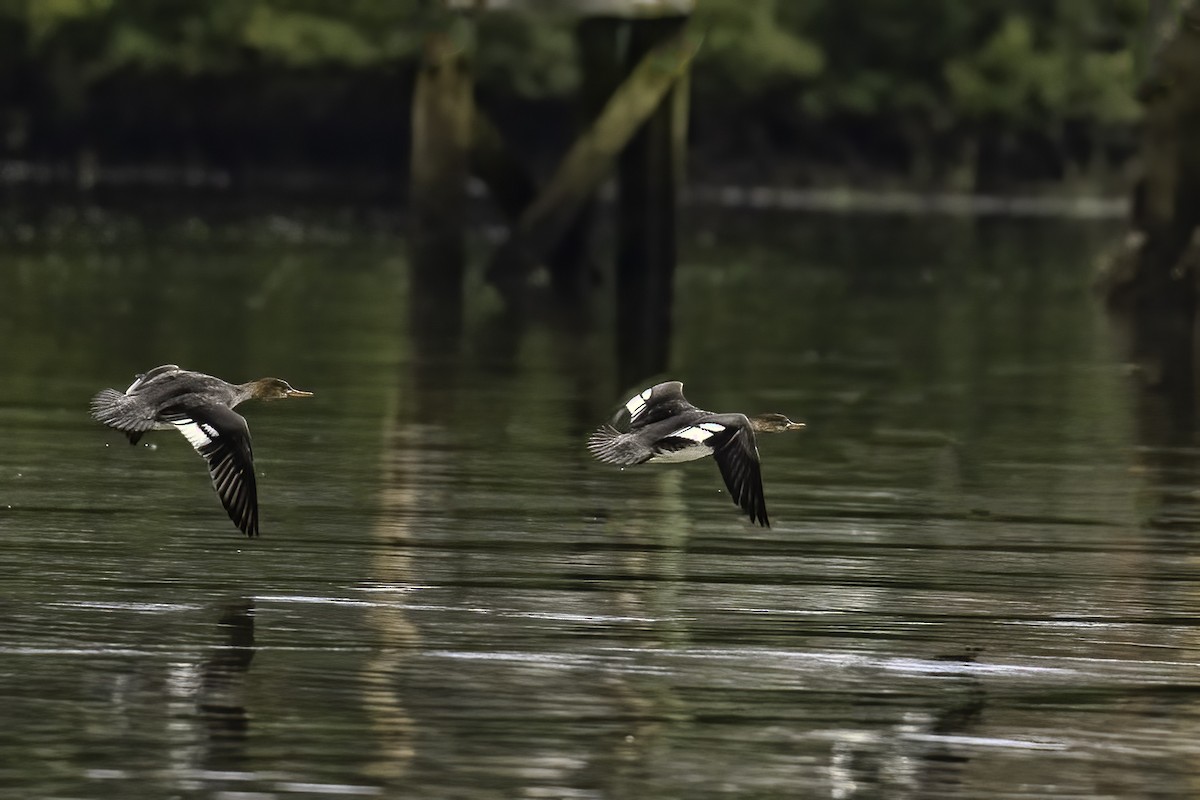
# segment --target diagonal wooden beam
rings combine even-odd
[[[539,260],[558,243],[582,205],[614,167],[617,157],[638,130],[654,112],[674,83],[685,75],[699,47],[701,37],[684,30],[650,50],[617,89],[593,123],[573,144],[546,185],[520,216],[509,239],[494,260],[488,276],[502,282],[523,270],[523,263],[531,258]]]
[[[684,74],[698,49],[699,39],[683,32],[653,49],[643,58],[613,95],[591,127],[577,139],[548,183],[522,215],[518,225],[518,233],[531,242],[547,246],[568,222],[583,201],[612,170],[617,156],[640,127],[656,109],[674,82]]]

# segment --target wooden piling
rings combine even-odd
[[[1199,249],[1195,237],[1200,218],[1200,95],[1200,0],[1190,0],[1181,13],[1170,16],[1170,25],[1165,26],[1164,4],[1156,4],[1159,12],[1151,18],[1149,39],[1158,43],[1137,93],[1144,109],[1142,129],[1143,174],[1134,192],[1132,225],[1136,235],[1129,238],[1127,252],[1118,255],[1100,282],[1114,304],[1123,305],[1129,301],[1158,312],[1170,306],[1191,307],[1200,291],[1200,277],[1190,268]]]
[[[536,182],[528,168],[516,158],[499,130],[482,108],[474,108],[472,119],[472,137],[470,155],[470,171],[484,183],[498,209],[509,224],[515,226],[519,221],[523,212],[536,196],[537,190]]]
[[[676,260],[677,198],[684,160],[687,84],[676,82],[622,152],[618,166],[618,203],[616,288],[617,310],[617,351],[622,383],[629,383],[665,369],[669,359],[673,279]],[[630,68],[662,42],[679,35],[687,17],[666,17],[632,22],[627,57]]]
[[[596,190],[616,167],[618,189],[616,295],[618,360],[624,385],[666,368],[670,349],[671,301],[676,253],[677,195],[684,168],[689,70],[700,40],[685,29],[695,0],[563,0],[559,8],[579,15],[577,34],[583,77],[579,103],[581,120],[587,124],[543,188],[531,197],[533,184],[504,145],[496,129],[481,119],[475,126],[473,165],[513,224],[509,238],[494,255],[486,272],[488,281],[502,292],[511,308],[521,305],[531,267],[548,265],[552,285],[560,295],[580,296],[589,282],[590,251],[588,234]],[[535,0],[442,0],[449,9],[476,12],[537,8]],[[423,157],[414,146],[414,173]]]
[[[622,59],[621,36],[627,20],[608,15],[582,18],[574,29],[579,56],[581,76],[576,112],[580,130],[587,130],[596,120],[621,83],[626,72]],[[595,220],[596,199],[594,191],[585,195],[575,216],[566,229],[559,243],[550,250],[547,260],[552,286],[560,296],[580,298],[586,291],[590,282],[592,232]]]
[[[543,261],[559,244],[583,206],[610,172],[622,152],[650,117],[662,113],[663,101],[681,75],[687,70],[698,47],[698,41],[677,27],[673,34],[655,40],[625,67],[629,72],[623,83],[608,100],[591,126],[578,137],[539,194],[524,210],[508,241],[494,259],[489,272],[489,279],[502,289],[519,287],[530,264]],[[652,25],[659,20],[637,22]]]

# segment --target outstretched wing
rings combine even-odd
[[[242,532],[251,537],[258,536],[258,516],[257,493],[250,436],[246,420],[228,407],[221,405],[213,405],[193,409],[163,412],[162,419],[174,425],[207,461],[214,488],[230,518]]]
[[[734,503],[744,510],[751,520],[764,527],[769,527],[761,476],[760,460],[753,431],[745,417],[741,417],[738,424],[728,426],[731,433],[727,438],[714,435],[714,440],[725,439],[716,446],[713,454]]]
[[[667,381],[646,389],[630,398],[624,405],[630,417],[630,430],[635,430],[687,412],[697,410],[684,397],[682,392],[683,384],[679,381]]]

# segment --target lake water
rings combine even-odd
[[[606,303],[590,313],[538,306],[520,323],[472,276],[460,336],[427,337],[413,326],[403,235],[388,213],[315,208],[208,215],[53,207],[0,218],[0,581],[0,795],[17,798],[201,797],[228,800],[305,797],[539,798],[898,798],[1194,797],[1200,780],[1200,571],[1200,454],[1192,403],[1151,389],[1088,286],[1094,261],[1120,229],[1114,222],[762,215],[692,221],[679,268],[669,374],[685,381],[691,401],[710,410],[777,411],[808,423],[806,432],[759,438],[771,529],[753,528],[730,502],[711,461],[620,470],[591,461],[582,443],[634,386],[623,384]],[[155,432],[136,448],[87,417],[89,396],[166,361],[240,381],[274,374],[316,394],[312,399],[243,407],[254,435],[263,537],[242,539],[219,507],[202,463],[179,435]]]

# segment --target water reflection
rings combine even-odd
[[[972,662],[975,654],[966,654],[961,657],[945,657],[944,689],[941,701],[928,709],[909,712],[890,728],[879,732],[847,731],[833,737],[829,760],[830,795],[835,798],[875,797],[884,792],[889,797],[912,798],[954,794],[972,760],[971,753],[959,746],[971,740],[971,732],[978,724],[987,705],[987,691],[977,677],[961,666]],[[936,673],[940,667],[934,663],[923,665],[924,669]]]
[[[4,637],[0,642],[0,784],[18,796],[127,796],[784,797],[1190,796],[1197,771],[1195,563],[1190,546],[1198,469],[1189,402],[1131,381],[1122,345],[1084,288],[1103,230],[1080,223],[948,223],[723,219],[683,251],[667,364],[714,407],[792,410],[810,425],[802,439],[760,441],[774,528],[757,530],[735,517],[711,465],[622,472],[592,462],[582,442],[624,386],[612,315],[543,307],[519,317],[469,288],[460,323],[429,332],[407,288],[403,237],[385,225],[319,210],[280,222],[213,222],[205,239],[192,223],[141,224],[111,240],[73,241],[91,225],[83,214],[55,241],[2,241],[11,269],[0,271],[0,424],[7,438],[0,471]],[[110,375],[173,360],[223,375],[287,374],[316,393],[310,404],[253,416],[261,479],[272,487],[264,538],[247,542],[212,519],[210,490],[181,436],[134,460],[112,450],[86,417],[87,396]],[[196,308],[213,291],[228,302]]]
[[[197,693],[197,709],[207,728],[208,752],[202,761],[207,769],[230,769],[242,762],[249,726],[249,719],[246,708],[246,677],[254,657],[254,602],[247,598],[236,598],[222,609],[217,625],[226,640],[202,663],[200,683]]]

